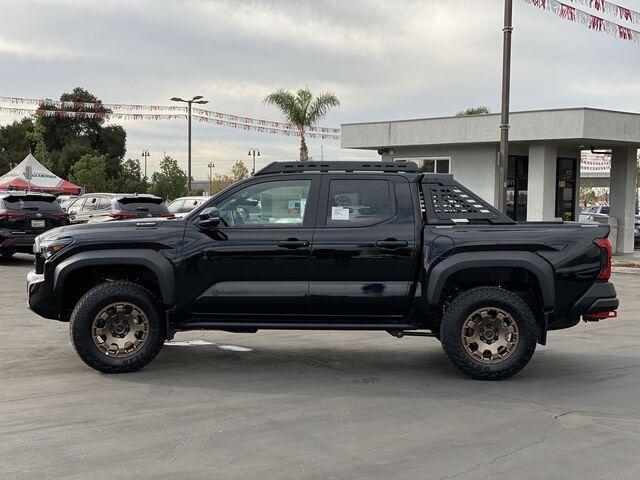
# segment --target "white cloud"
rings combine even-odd
[[[3,67],[3,95],[54,98],[80,84],[107,102],[166,104],[171,96],[205,95],[214,111],[278,120],[278,110],[263,104],[264,95],[278,88],[296,89],[306,85],[314,91],[333,90],[342,102],[341,108],[331,112],[323,123],[329,126],[350,122],[408,118],[450,114],[473,105],[485,104],[494,111],[499,110],[502,0],[358,0],[184,1],[121,0],[108,2],[24,1],[3,3],[3,28],[0,40],[0,57]],[[640,48],[551,16],[519,0],[514,3],[512,110],[585,105],[640,112]],[[209,160],[225,171],[238,159],[247,160],[247,148],[257,145],[263,154],[261,161],[297,158],[298,140],[193,123],[194,128],[194,176],[205,178]],[[121,122],[127,128],[129,156],[136,157],[144,147],[152,151],[150,166],[154,169],[164,151],[186,162],[186,125],[184,121]],[[314,157],[324,143],[325,158],[374,158],[376,153],[341,150],[337,142],[308,141]],[[640,0],[625,0],[626,6],[640,11]]]

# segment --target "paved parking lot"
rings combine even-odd
[[[637,479],[640,463],[640,276],[618,274],[614,279],[622,301],[619,318],[551,334],[548,346],[539,347],[528,369],[511,380],[494,383],[468,380],[452,368],[435,339],[415,338],[396,339],[384,333],[330,332],[262,332],[251,335],[188,332],[176,336],[181,344],[166,346],[152,365],[135,374],[105,376],[88,368],[78,359],[69,342],[66,324],[41,319],[25,308],[24,277],[32,262],[29,256],[21,255],[0,264],[1,309],[0,327],[0,477],[4,479],[86,479],[90,478],[183,479],[482,479]]]

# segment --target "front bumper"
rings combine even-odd
[[[571,315],[584,316],[589,316],[607,312],[612,312],[618,309],[619,303],[616,293],[615,288],[612,283],[607,282],[593,284],[580,298],[574,305],[571,310]]]
[[[53,295],[53,291],[52,287],[43,274],[37,273],[34,269],[27,274],[27,284],[28,306],[30,310],[45,318],[59,320],[60,318],[59,299]]]

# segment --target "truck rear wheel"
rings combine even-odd
[[[537,325],[534,315],[526,303],[514,293],[498,287],[477,287],[464,292],[454,299],[445,311],[441,326],[441,340],[444,350],[454,365],[461,371],[472,378],[487,380],[500,380],[514,375],[527,365],[535,350],[537,342]]]
[[[134,283],[126,281],[114,281],[98,285],[85,294],[76,305],[70,318],[70,334],[72,343],[79,356],[88,366],[105,373],[121,373],[139,370],[152,360],[159,352],[166,338],[165,325],[161,318],[153,295],[146,289]]]

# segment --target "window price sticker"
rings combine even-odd
[[[334,220],[349,220],[349,210],[350,209],[339,206],[333,206],[331,212],[331,219]]]

